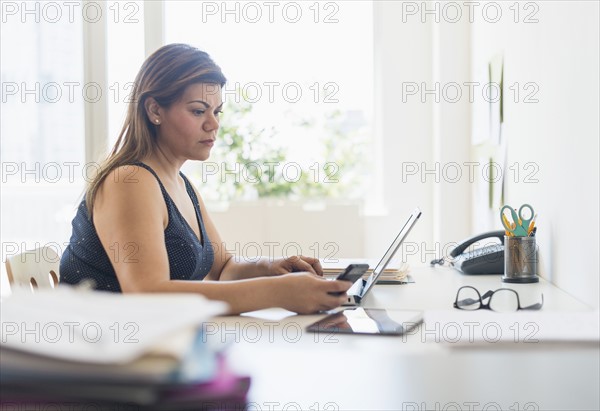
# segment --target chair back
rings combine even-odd
[[[53,288],[57,286],[60,280],[59,271],[60,257],[52,247],[46,246],[22,253],[10,257],[6,259],[6,267],[8,279],[12,288],[30,288],[34,293],[37,288]]]

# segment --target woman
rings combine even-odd
[[[116,144],[97,176],[91,183],[74,219],[71,241],[61,260],[60,273],[62,282],[75,284],[85,279],[93,280],[97,289],[119,292],[180,292],[199,293],[208,298],[228,302],[231,314],[271,307],[282,307],[298,313],[309,313],[338,307],[345,299],[345,293],[351,284],[344,281],[327,281],[322,278],[322,269],[317,259],[301,257],[251,263],[236,262],[232,255],[224,251],[223,243],[207,212],[200,195],[179,170],[187,160],[207,160],[217,135],[222,105],[221,90],[226,80],[220,69],[206,53],[187,45],[172,44],[160,48],[144,62],[137,76],[126,120]]]

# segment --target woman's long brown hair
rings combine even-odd
[[[117,140],[111,152],[101,166],[99,172],[89,185],[85,197],[88,213],[91,219],[94,200],[98,190],[104,180],[115,168],[141,161],[151,153],[156,143],[157,133],[156,126],[152,124],[146,113],[145,102],[148,97],[153,97],[160,106],[166,108],[180,99],[188,86],[198,83],[214,84],[224,87],[226,80],[219,67],[212,60],[207,53],[185,44],[170,44],[160,48],[146,59],[136,76],[125,122]]]

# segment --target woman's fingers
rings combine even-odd
[[[347,281],[334,280],[330,281],[319,277],[315,277],[311,272],[299,272],[282,276],[281,280],[287,283],[282,296],[284,303],[282,307],[295,312],[303,314],[315,313],[321,310],[329,310],[340,306],[347,301],[346,291],[353,285]]]
[[[310,257],[303,256],[299,256],[300,259],[309,264],[312,268],[315,274],[320,275],[318,276],[323,276],[323,270],[320,262],[319,259]]]
[[[349,281],[338,280],[335,280],[331,281],[327,281],[328,292],[345,292],[349,289],[350,289],[353,284],[353,283]]]
[[[286,261],[290,266],[290,271],[296,272],[301,271],[306,271],[311,273],[315,275],[322,276],[323,272],[322,267],[319,260],[315,258],[303,256],[294,256],[286,259]]]

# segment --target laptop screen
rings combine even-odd
[[[404,240],[414,225],[421,215],[420,209],[416,208],[404,224],[399,233],[383,257],[376,266],[366,282],[360,294],[361,299],[365,297],[368,292],[376,282],[378,278],[390,262]]]

